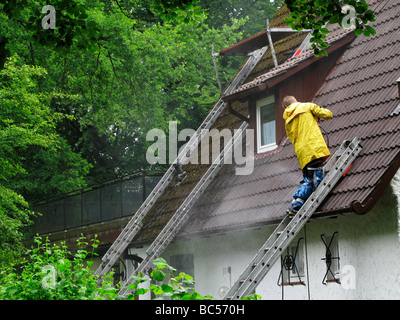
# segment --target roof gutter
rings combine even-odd
[[[250,123],[250,119],[247,117],[238,112],[232,108],[232,102],[230,101],[226,101],[226,105],[227,103],[228,108],[231,113],[232,114],[244,121],[248,123]]]

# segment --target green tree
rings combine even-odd
[[[56,50],[65,51],[74,45],[86,47],[95,42],[98,37],[98,28],[95,22],[89,18],[87,11],[88,7],[84,1],[76,0],[57,0],[51,1],[51,6],[55,14],[54,18],[55,22],[54,28],[48,26],[50,9],[46,11],[45,5],[42,1],[34,0],[2,0],[0,3],[0,8],[3,15],[7,17],[10,21],[23,27],[30,42],[33,42],[50,47]]]
[[[3,27],[9,35],[9,45],[22,55],[27,63],[43,66],[48,71],[48,76],[39,82],[41,91],[46,92],[53,90],[71,95],[78,95],[81,100],[53,99],[52,108],[55,112],[74,117],[64,117],[57,127],[57,132],[64,137],[73,150],[83,155],[93,166],[90,183],[98,183],[143,169],[150,169],[144,155],[149,144],[145,140],[146,133],[151,129],[158,128],[168,131],[168,120],[178,121],[181,128],[197,128],[219,96],[219,92],[211,57],[211,44],[215,45],[218,50],[235,43],[242,37],[239,31],[246,20],[234,20],[228,25],[211,28],[204,22],[178,23],[167,23],[160,20],[149,26],[143,26],[145,21],[130,16],[112,2],[103,2],[93,2],[87,10],[90,19],[100,28],[97,46],[83,49],[73,45],[68,52],[60,52],[34,42],[20,41],[26,31],[20,28],[19,31],[11,30],[5,25]],[[227,84],[237,68],[223,68],[221,75],[223,81]],[[148,19],[154,22],[154,18],[149,14]],[[11,34],[20,35],[12,39]],[[123,2],[118,1],[122,9]]]
[[[158,0],[97,0],[93,1],[73,0],[69,3],[73,8],[76,4],[78,9],[67,9],[65,0],[57,0],[54,4],[58,18],[67,20],[64,24],[56,22],[57,30],[43,30],[40,23],[45,15],[41,13],[40,1],[27,2],[22,15],[17,8],[9,5],[10,12],[0,12],[0,34],[5,41],[4,48],[9,55],[18,53],[26,64],[46,68],[48,75],[38,81],[39,92],[54,92],[81,97],[77,99],[54,98],[51,102],[51,111],[65,115],[58,123],[56,129],[73,151],[82,155],[93,167],[90,172],[89,184],[98,183],[140,170],[150,168],[144,157],[149,144],[145,140],[146,133],[152,128],[160,128],[168,133],[168,120],[179,122],[179,128],[197,128],[218,98],[220,94],[211,57],[211,45],[220,50],[241,40],[249,29],[260,31],[265,28],[266,15],[272,15],[276,7],[271,5],[270,0],[256,1],[252,7],[247,1],[208,1],[196,2],[191,12],[201,12],[194,8],[200,6],[207,14],[190,15],[189,19],[171,19],[159,13]],[[220,57],[218,61],[222,83],[227,85],[244,58]],[[56,49],[58,41],[63,41],[70,32],[71,42],[61,50]],[[85,29],[89,29],[90,36],[86,35]],[[51,36],[48,44],[45,36]],[[30,20],[35,27],[27,25]]]
[[[246,23],[240,28],[244,39],[251,37],[261,32],[266,29],[266,20],[272,18],[277,9],[281,7],[283,0],[277,0],[273,1],[267,0],[255,0],[251,1],[235,0],[201,0],[198,4],[207,10],[207,22],[211,27],[218,28],[219,25],[224,24],[228,25],[232,19],[246,19]]]
[[[64,115],[51,112],[50,104],[53,94],[38,94],[35,78],[45,77],[45,69],[19,64],[17,56],[13,56],[0,72],[0,254],[6,254],[21,242],[23,227],[28,225],[33,215],[26,200],[34,200],[43,195],[50,196],[54,193],[69,191],[85,185],[85,176],[88,172],[89,164],[78,155],[73,153],[63,139],[56,132],[55,128],[56,124]]]

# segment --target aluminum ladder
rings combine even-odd
[[[221,97],[196,132],[185,146],[176,159],[150,194],[133,216],[103,257],[102,262],[94,274],[100,277],[98,282],[101,283],[101,277],[108,273],[141,228],[142,226],[142,221],[155,203],[176,175],[174,164],[180,163],[186,164],[193,150],[195,150],[201,140],[214,123],[226,106]],[[253,52],[225,92],[225,94],[229,93],[234,90],[244,82],[267,51],[268,47],[264,47]]]
[[[362,147],[358,138],[354,138],[351,142],[347,140],[343,142],[339,148],[335,153],[328,161],[325,167],[328,171],[325,177],[317,188],[294,217],[286,216],[277,227],[255,256],[248,266],[224,297],[223,300],[239,300],[255,291],[257,286],[271,269],[273,265],[296,236],[301,230],[329,193],[335,186],[343,175],[345,175],[352,164],[361,151]]]
[[[225,163],[226,157],[231,155],[233,148],[242,146],[242,142],[247,132],[246,130],[249,126],[247,122],[244,122],[238,130],[235,130],[235,133],[230,141],[226,145],[223,150],[214,161],[189,195],[177,210],[172,217],[147,250],[146,252],[146,256],[134,272],[133,275],[137,275],[139,272],[146,273],[151,268],[153,261],[161,255],[165,249],[178,233],[188,220],[192,211],[191,209],[195,203],[220,170]],[[135,281],[130,277],[121,285],[121,289],[118,294],[122,297],[131,291],[126,288]]]

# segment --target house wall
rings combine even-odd
[[[297,237],[305,237],[307,257],[305,265],[305,274],[304,281],[307,285],[286,286],[282,287],[277,285],[278,280],[281,269],[278,261],[257,288],[257,292],[264,299],[400,299],[400,249],[399,226],[400,214],[398,202],[400,198],[400,173],[398,173],[384,195],[372,211],[363,216],[351,215],[341,216],[337,218],[316,220],[310,221]],[[194,260],[194,275],[196,283],[196,290],[203,295],[210,294],[216,299],[220,299],[219,290],[224,287],[228,288],[233,284],[268,237],[274,228],[270,227],[256,230],[246,231],[172,242],[162,256],[167,260],[173,255],[188,254],[193,254]],[[326,269],[326,264],[321,258],[325,258],[325,246],[321,239],[321,234],[331,236],[334,232],[338,232],[339,250],[341,274],[341,284],[335,283],[322,284]],[[131,252],[143,257],[145,248],[139,249],[132,248]]]

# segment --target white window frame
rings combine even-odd
[[[275,99],[274,95],[272,95],[267,97],[260,100],[256,101],[256,121],[257,143],[257,153],[262,153],[276,149],[277,147],[276,141],[272,143],[266,145],[262,145],[262,135],[261,114],[261,108],[269,104],[274,103],[275,103]],[[275,126],[277,125],[276,118],[275,120]],[[275,141],[276,139],[276,132],[275,133]],[[276,130],[276,126],[275,129]]]

